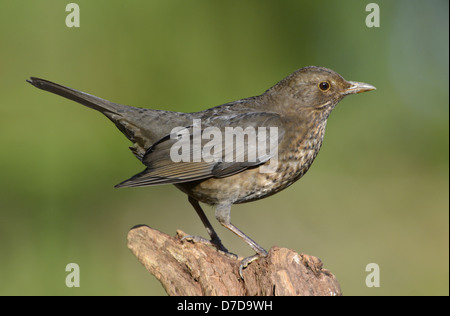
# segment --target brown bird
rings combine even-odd
[[[338,102],[347,95],[373,90],[374,86],[359,82],[347,81],[335,71],[321,67],[311,66],[299,69],[260,95],[220,105],[200,112],[186,113],[147,109],[122,105],[42,79],[32,77],[27,81],[36,87],[62,96],[99,111],[109,118],[132,143],[131,151],[147,167],[144,171],[115,186],[130,187],[172,184],[188,195],[188,199],[200,217],[210,237],[210,241],[194,235],[188,238],[196,242],[208,242],[220,250],[228,253],[199,204],[201,202],[215,206],[215,216],[219,223],[241,237],[257,254],[241,260],[240,273],[252,261],[262,256],[267,256],[267,251],[231,223],[230,209],[232,205],[256,200],[272,195],[286,188],[302,177],[310,167],[321,147],[328,117]]]

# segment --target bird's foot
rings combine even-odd
[[[236,260],[238,257],[236,254],[229,252],[227,248],[223,245],[220,239],[218,240],[210,240],[200,236],[190,235],[186,235],[180,240],[183,241],[189,241],[195,243],[200,243],[205,244],[211,246],[215,248],[220,252],[226,255],[231,257],[231,258]]]
[[[243,273],[243,269],[244,269],[252,262],[261,258],[267,257],[268,253],[264,250],[264,252],[262,253],[258,253],[252,256],[244,258],[245,259],[241,260],[239,268],[239,274],[242,280],[244,280]]]

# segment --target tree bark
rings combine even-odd
[[[128,232],[128,247],[149,272],[157,278],[169,295],[204,296],[219,295],[242,296],[282,295],[321,296],[333,296],[342,295],[339,284],[333,274],[327,270],[322,268],[322,262],[318,258],[304,254],[299,254],[290,249],[275,247],[271,248],[267,257],[252,262],[243,271],[243,280],[239,275],[239,266],[241,258],[237,259],[218,251],[214,248],[202,243],[194,243],[180,239],[187,234],[179,230],[174,238],[147,226],[136,226]]]

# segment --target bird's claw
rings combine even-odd
[[[187,236],[182,237],[181,241],[189,241],[195,243],[200,243],[205,244],[211,246],[215,248],[220,252],[226,255],[231,257],[231,258],[236,260],[238,257],[236,254],[229,252],[225,246],[224,246],[220,240],[210,240],[200,236],[190,235],[185,235]]]
[[[241,260],[239,268],[239,274],[242,280],[244,280],[243,273],[243,269],[245,269],[250,263],[263,257],[263,258],[267,256],[267,253],[263,254],[256,254],[252,256],[244,258],[245,259]]]

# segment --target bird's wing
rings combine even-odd
[[[148,149],[142,161],[147,167],[144,171],[117,185],[116,187],[129,187],[188,182],[210,178],[221,178],[230,176],[251,168],[264,164],[277,154],[277,147],[285,133],[280,116],[276,113],[258,112],[251,112],[242,114],[219,116],[209,119],[204,123],[200,120],[187,127],[181,127],[161,139]]]

